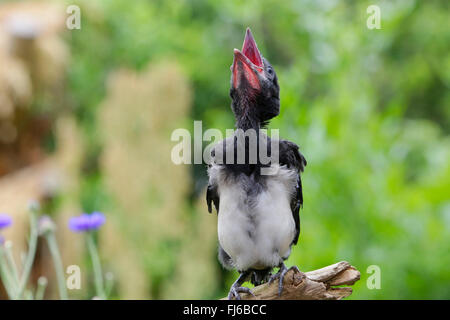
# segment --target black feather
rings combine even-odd
[[[303,205],[303,193],[301,180],[300,173],[304,171],[304,168],[307,164],[307,162],[303,155],[299,151],[299,147],[295,143],[285,140],[280,140],[280,164],[285,165],[289,168],[295,168],[299,174],[297,180],[295,192],[292,197],[290,205],[293,217],[295,222],[296,227],[296,231],[292,244],[297,244],[300,233],[300,209]]]
[[[217,187],[210,185],[208,185],[206,196],[206,199],[209,213],[212,213],[212,204],[213,202],[215,209],[216,207],[217,215],[219,212],[219,200],[220,202],[219,196],[217,191]]]

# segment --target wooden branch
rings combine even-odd
[[[346,261],[342,261],[335,264],[316,270],[304,273],[302,272],[299,273],[292,269],[288,271],[284,279],[284,288],[280,298],[278,295],[278,281],[275,281],[270,284],[266,283],[251,289],[255,296],[245,293],[240,294],[243,300],[339,300],[349,296],[352,292],[352,288],[348,287],[335,287],[342,285],[352,285],[360,279],[360,272]]]

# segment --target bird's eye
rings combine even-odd
[[[273,69],[269,67],[267,70],[268,74],[271,74],[269,75],[273,74]]]

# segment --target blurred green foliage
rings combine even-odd
[[[172,60],[180,64],[189,78],[193,89],[191,120],[203,120],[203,126],[222,129],[234,127],[228,94],[232,48],[241,46],[246,26],[250,26],[262,53],[274,66],[280,80],[282,110],[270,127],[280,129],[280,135],[299,144],[308,162],[303,178],[305,205],[301,213],[302,227],[299,243],[288,262],[308,271],[345,259],[361,270],[362,278],[355,286],[352,298],[367,299],[411,298],[415,299],[450,298],[450,138],[450,37],[448,1],[312,1],[236,1],[191,0],[179,1],[115,1],[71,1],[81,6],[83,29],[71,31],[68,37],[72,55],[69,78],[73,109],[84,131],[89,151],[85,162],[83,204],[86,210],[99,209],[107,201],[96,160],[102,146],[98,133],[97,109],[105,94],[105,82],[109,73],[120,66],[140,70],[150,62]],[[366,9],[371,3],[381,7],[381,30],[368,30]],[[377,264],[381,269],[381,290],[368,290],[366,268]],[[221,290],[199,298],[213,298],[225,295],[235,274],[227,274],[226,282],[220,282]],[[194,181],[205,181],[205,167],[199,166],[193,171]],[[161,251],[161,261],[173,261],[170,246]]]

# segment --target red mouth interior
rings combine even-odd
[[[247,28],[246,34],[242,49],[242,53],[255,65],[262,68],[263,66],[262,58],[252,34],[249,28]]]

